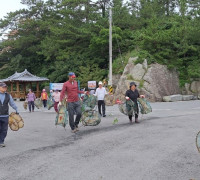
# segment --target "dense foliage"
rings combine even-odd
[[[22,0],[22,3],[27,5],[27,9],[23,9],[18,11],[9,13],[5,18],[0,20],[1,33],[5,33],[10,28],[7,38],[0,43],[0,79],[11,75],[16,71],[21,72],[25,69],[36,75],[48,77],[51,82],[62,82],[66,80],[68,71],[74,71],[84,86],[88,80],[101,80],[107,76],[109,64],[109,8],[112,7],[113,17],[113,73],[122,73],[124,67],[128,59],[127,55],[136,54],[139,56],[138,62],[146,58],[150,64],[156,62],[167,65],[170,68],[176,68],[180,74],[180,84],[182,85],[193,78],[200,78],[200,4],[199,0],[135,0],[128,1],[116,0],[111,1],[107,0],[49,0],[45,1],[39,0]]]

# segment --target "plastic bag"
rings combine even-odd
[[[62,104],[63,105],[59,106],[57,115],[56,116],[55,125],[60,125],[64,127],[65,129],[65,127],[68,122],[68,113],[66,107],[66,103],[62,103]]]

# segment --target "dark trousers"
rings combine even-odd
[[[43,106],[46,107],[47,105],[47,100],[42,100],[43,102]]]
[[[67,105],[69,116],[69,123],[72,130],[74,130],[76,126],[77,128],[81,117],[81,106],[79,101],[76,102],[69,102],[67,103],[68,107]],[[76,118],[74,123],[74,116],[76,112]]]
[[[33,112],[34,110],[34,101],[28,101],[29,112],[30,111],[31,113],[31,107]]]
[[[54,108],[57,113],[58,111],[58,107],[57,107],[59,102],[54,102]]]
[[[129,120],[132,120],[132,115],[129,115]],[[135,119],[139,118],[138,117],[138,114],[135,114]]]
[[[135,115],[135,119],[138,119],[139,110],[138,105],[139,104],[136,104]],[[129,115],[129,120],[132,120],[132,115]]]
[[[7,135],[8,127],[8,117],[0,117],[0,144],[4,143],[4,141]]]
[[[99,114],[101,114],[102,116],[101,109],[101,105],[102,107],[102,111],[104,116],[105,114],[105,104],[104,100],[98,100],[98,108]]]

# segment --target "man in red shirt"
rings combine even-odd
[[[66,94],[67,96],[67,100],[66,98],[67,103],[67,107],[69,115],[69,123],[72,131],[74,134],[77,130],[78,132],[78,126],[81,116],[81,105],[80,103],[78,94],[80,93],[82,94],[85,92],[83,91],[79,91],[78,88],[78,84],[76,80],[74,79],[76,78],[75,73],[71,72],[67,75],[69,76],[69,80],[64,83],[63,86],[60,96],[60,100],[59,104],[60,106],[61,102],[65,96]],[[74,121],[74,112],[76,112],[76,118],[74,123]]]

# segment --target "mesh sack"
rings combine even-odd
[[[130,115],[134,115],[137,111],[137,105],[131,100],[127,100],[123,103],[118,105],[119,109],[120,112],[124,114],[129,116]]]
[[[47,101],[47,107],[49,111],[54,105],[54,102],[50,97]]]
[[[153,111],[152,110],[152,109],[149,102],[144,98],[138,98],[137,100],[138,102],[141,114],[147,114]]]
[[[115,100],[114,95],[112,95],[106,94],[104,99],[106,107],[107,106],[113,106],[115,104]]]
[[[34,103],[35,105],[38,109],[42,107],[42,100],[39,98],[37,98]]]
[[[27,110],[28,102],[26,101],[24,101],[23,106],[25,110]]]
[[[93,110],[88,110],[90,111],[85,111],[82,115],[81,120],[83,125],[86,126],[94,126],[98,125],[101,121],[101,118],[98,112],[99,111]]]
[[[81,103],[81,108],[82,112],[86,111],[93,110],[96,105],[97,101],[97,97],[93,95],[90,95],[86,94],[83,99]]]
[[[60,125],[64,127],[65,127],[68,122],[68,113],[66,108],[66,104],[67,103],[63,104],[60,106],[59,106],[57,115],[56,116],[55,125]]]
[[[21,116],[13,112],[9,115],[9,123],[8,121],[10,129],[14,131],[18,131],[20,129],[18,128],[23,128],[24,126],[24,122]]]

